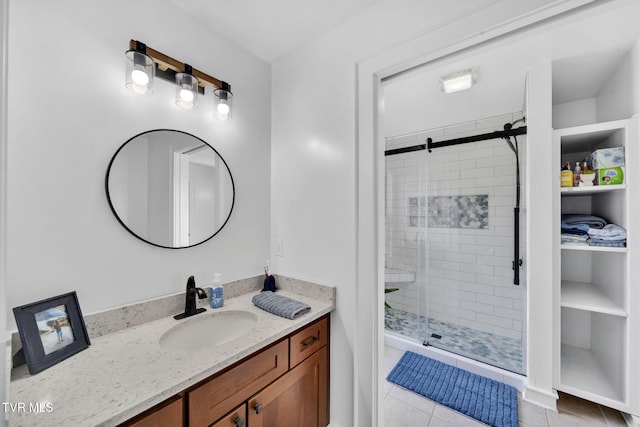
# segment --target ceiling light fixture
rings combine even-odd
[[[176,84],[176,104],[184,109],[190,110],[196,107],[198,94],[205,95],[205,87],[213,87],[214,95],[214,116],[227,121],[231,116],[231,100],[233,95],[229,84],[196,69],[185,63],[176,60],[162,53],[150,48],[140,41],[130,40],[129,49],[126,53],[127,60],[126,69],[126,87],[139,94],[152,94],[154,76],[170,82]]]
[[[477,79],[475,71],[476,70],[471,69],[457,72],[439,79],[441,91],[445,93],[452,93],[464,90],[469,89],[475,84]]]

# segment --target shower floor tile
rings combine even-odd
[[[524,370],[522,340],[502,336],[429,318],[428,323],[428,337],[425,325],[427,324],[425,316],[390,308],[385,308],[385,329],[403,336],[422,342],[428,341],[430,345],[514,372],[522,374]],[[442,338],[433,338],[430,334],[437,334]]]

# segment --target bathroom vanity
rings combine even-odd
[[[258,292],[252,284],[250,290],[226,299],[224,307],[208,311],[178,322],[170,315],[91,338],[91,347],[36,375],[29,375],[25,365],[13,368],[10,386],[10,401],[30,403],[47,402],[52,411],[32,412],[15,412],[8,414],[8,425],[28,427],[58,425],[108,426],[122,425],[129,426],[240,426],[285,425],[326,426],[329,421],[329,313],[335,309],[335,288],[279,277],[280,294],[296,299],[309,305],[312,311],[294,320],[273,315],[254,306],[251,299]],[[235,312],[248,313],[256,318],[255,325],[245,334],[213,346],[209,344],[184,350],[168,349],[162,345],[161,338],[178,325],[210,316],[227,315]],[[151,312],[148,301],[133,317]],[[130,307],[119,308],[118,317],[134,310]],[[224,287],[231,294],[234,288],[243,287],[234,285]],[[176,297],[183,301],[183,294]]]
[[[122,426],[148,427],[169,426],[281,426],[326,426],[328,422],[328,345],[329,317],[326,315],[267,348],[257,352],[237,363],[126,422]]]

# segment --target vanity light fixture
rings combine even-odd
[[[126,87],[138,94],[151,94],[153,91],[153,81],[155,73],[155,68],[153,59],[146,54],[146,47],[143,43],[137,42],[135,46],[126,52],[127,61],[126,66]]]
[[[176,91],[176,104],[184,109],[189,110],[194,108],[197,106],[198,86],[198,79],[192,75],[192,67],[185,63],[185,72],[176,73],[175,77]]]
[[[233,94],[231,93],[229,85],[223,82],[222,88],[214,90],[214,117],[222,121],[225,121],[231,118],[231,111]]]
[[[229,84],[196,69],[185,63],[176,60],[162,53],[150,48],[140,41],[130,40],[129,49],[126,53],[127,60],[126,69],[126,87],[138,94],[152,94],[154,76],[170,82],[176,84],[176,104],[184,109],[189,110],[196,107],[198,94],[205,95],[205,87],[211,87],[214,92],[214,116],[222,120],[228,120],[231,116],[231,100],[233,95]]]
[[[469,69],[463,71],[457,72],[439,79],[441,91],[445,93],[452,93],[464,90],[469,89],[475,84],[477,79],[475,69]]]

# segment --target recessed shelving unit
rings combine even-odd
[[[637,120],[631,119],[554,130],[558,165],[583,159],[596,149],[625,146],[626,183],[621,185],[556,188],[557,240],[556,252],[560,257],[556,272],[555,297],[557,302],[555,314],[558,324],[555,334],[556,348],[554,368],[555,386],[558,390],[626,412],[637,414],[639,394],[635,379],[640,373],[634,362],[639,358],[637,341],[636,311],[640,305],[640,301],[633,302],[638,292],[631,287],[630,278],[634,268],[629,247],[604,247],[579,244],[560,243],[560,215],[569,213],[595,215],[627,229],[627,243],[635,241],[631,211],[632,202],[630,194],[634,189],[634,181],[629,179],[629,171],[632,177],[634,164],[628,164],[634,149],[629,142],[636,137]]]

